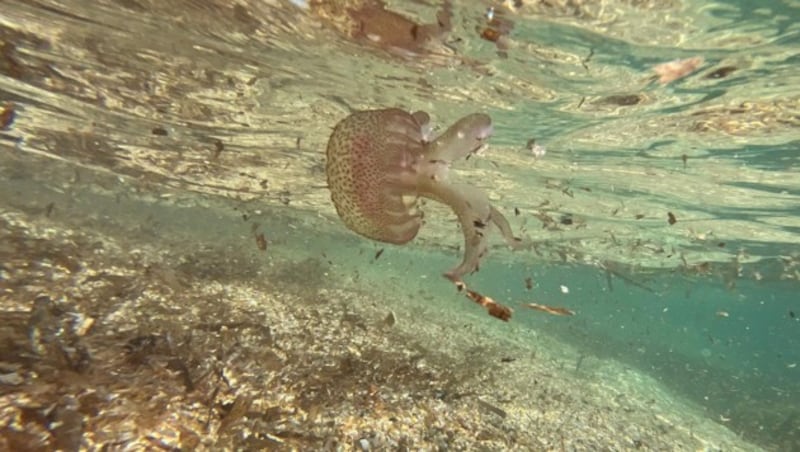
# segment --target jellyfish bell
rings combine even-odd
[[[492,133],[491,118],[485,114],[475,113],[463,117],[435,139],[430,139],[430,116],[423,112],[409,113],[399,108],[357,112],[345,118],[336,125],[327,145],[326,173],[332,200],[341,219],[348,228],[363,236],[374,240],[401,245],[413,239],[421,227],[423,214],[419,208],[419,198],[426,198],[446,204],[456,213],[464,236],[465,250],[462,262],[444,275],[456,284],[464,275],[477,270],[479,262],[488,249],[488,225],[494,224],[510,246],[517,248],[521,241],[514,237],[508,222],[502,214],[492,206],[483,191],[471,185],[450,183],[448,177],[451,163],[480,149]]]

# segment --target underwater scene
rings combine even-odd
[[[154,450],[559,451],[800,451],[800,0],[438,0],[0,0],[0,451]]]

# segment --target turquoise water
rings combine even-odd
[[[198,400],[171,395],[184,408],[129,409],[147,419],[152,409],[166,418],[158,436],[143,427],[115,441],[160,446],[245,449],[362,449],[364,437],[377,450],[401,449],[400,428],[412,450],[440,447],[497,450],[800,450],[800,102],[800,4],[794,1],[742,2],[551,1],[547,2],[389,2],[386,8],[397,13],[434,31],[437,10],[450,11],[451,31],[432,32],[424,46],[407,35],[411,23],[394,15],[357,22],[366,2],[214,2],[125,0],[94,2],[7,1],[0,11],[0,210],[3,232],[0,304],[4,330],[0,378],[0,450],[39,437],[39,450],[98,446],[120,428],[113,411],[85,395],[109,384],[102,375],[127,375],[112,358],[94,360],[90,371],[70,369],[90,383],[73,392],[72,377],[19,349],[37,329],[32,301],[44,293],[70,311],[95,319],[96,332],[78,334],[92,356],[122,356],[136,337],[181,337],[176,331],[195,330],[203,346],[179,341],[160,351],[199,348],[183,368]],[[325,148],[333,126],[355,110],[390,107],[430,112],[437,133],[472,111],[490,114],[494,128],[487,150],[453,165],[450,178],[482,188],[530,247],[511,252],[494,231],[479,272],[464,277],[469,287],[515,310],[508,324],[493,319],[439,275],[459,261],[463,241],[452,211],[431,201],[424,206],[426,221],[416,239],[403,247],[376,243],[348,231],[334,209],[326,182]],[[386,395],[383,408],[350,414],[356,396],[341,388],[317,405],[301,398],[316,382],[337,380],[384,386],[387,394],[427,393],[412,407]],[[245,327],[231,344],[202,323],[226,318],[268,318],[287,343],[262,356],[272,342]],[[327,379],[325,358],[344,351],[396,366],[341,365],[355,371]],[[84,415],[81,435],[58,433],[47,405]],[[166,373],[132,375],[121,387],[171,388]],[[656,65],[701,57],[694,70],[660,81]],[[575,311],[574,316],[556,316],[524,307],[531,302]],[[448,400],[442,388],[419,389],[436,374],[453,393],[469,395]],[[432,370],[396,364],[415,354],[424,355]],[[203,354],[202,349],[244,349],[242,360],[224,360],[222,351]],[[346,328],[336,322],[360,315],[368,327]],[[372,327],[391,311],[393,334]],[[214,365],[221,382],[218,388],[202,386]],[[497,390],[487,391],[484,371],[494,376]],[[547,149],[542,156],[531,153],[531,140]],[[453,427],[445,441],[430,432]],[[541,404],[541,386],[556,396]],[[616,405],[623,393],[636,403]],[[187,424],[182,435],[166,427]],[[409,376],[399,384],[392,372]],[[272,408],[292,405],[277,416]]]
[[[554,268],[539,272],[539,281],[561,281],[568,270],[572,281],[569,296],[562,295],[557,287],[543,288],[535,297],[547,300],[573,300],[570,305],[580,311],[580,317],[566,326],[555,319],[531,319],[532,327],[550,332],[565,341],[576,344],[586,356],[579,366],[590,368],[592,357],[612,357],[647,372],[676,392],[687,395],[708,410],[710,416],[728,419],[727,426],[738,432],[758,432],[766,438],[792,437],[795,433],[797,380],[792,371],[798,358],[797,337],[797,320],[790,315],[796,303],[796,285],[790,282],[741,283],[734,289],[727,288],[723,281],[656,273],[632,277],[649,290],[632,285],[612,276],[610,286],[606,274],[581,268]]]

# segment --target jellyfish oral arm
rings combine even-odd
[[[463,184],[447,184],[430,179],[423,181],[420,185],[420,195],[441,202],[449,206],[456,213],[464,238],[464,255],[461,263],[444,274],[446,278],[456,284],[460,284],[463,276],[477,270],[481,259],[488,252],[488,230],[491,224],[497,226],[507,243],[514,248],[518,247],[521,242],[518,238],[514,237],[509,224],[505,217],[495,208],[490,204],[485,193],[477,187]]]
[[[469,155],[478,150],[492,134],[493,129],[490,117],[484,114],[474,113],[460,119],[432,142],[427,144],[425,148],[426,157],[431,160],[450,162]]]

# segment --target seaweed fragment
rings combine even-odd
[[[487,309],[488,314],[503,321],[507,321],[511,318],[513,311],[512,309],[497,302],[491,298],[466,288],[466,297]]]

